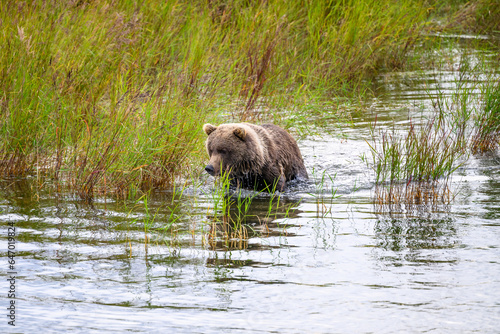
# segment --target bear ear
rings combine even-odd
[[[218,128],[212,125],[207,123],[203,127],[204,132],[208,135],[209,135]]]
[[[240,127],[239,127],[235,129],[234,128],[233,132],[235,136],[244,141],[246,136],[246,132],[244,128]]]

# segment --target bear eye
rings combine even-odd
[[[220,149],[219,148],[218,153],[223,155],[227,153],[227,150],[225,149]]]

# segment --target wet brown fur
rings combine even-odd
[[[284,129],[272,124],[265,124],[261,126],[248,123],[227,123],[216,127],[210,124],[204,124],[203,129],[208,136],[206,143],[207,151],[210,157],[210,161],[206,168],[213,168],[213,174],[218,177],[222,171],[229,171],[232,185],[250,189],[271,191],[274,189],[283,191],[288,181],[298,178],[303,179],[308,178],[301,154],[296,142]]]

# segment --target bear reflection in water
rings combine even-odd
[[[217,126],[206,124],[202,128],[208,136],[206,143],[206,149],[211,159],[205,169],[211,176],[218,176],[225,172],[229,174],[229,178],[232,186],[255,190],[272,192],[276,190],[284,192],[287,182],[295,179],[302,180],[308,179],[308,175],[304,165],[303,159],[297,144],[290,134],[283,129],[273,124],[265,124],[261,126],[248,123],[230,123]]]

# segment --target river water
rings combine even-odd
[[[2,332],[43,333],[61,332],[260,333],[498,333],[500,324],[500,159],[498,152],[484,156],[473,156],[452,176],[451,185],[456,198],[449,204],[422,208],[416,212],[390,212],[374,205],[374,173],[370,166],[370,125],[376,118],[378,127],[406,126],[410,117],[429,113],[437,95],[451,96],[464,57],[492,65],[499,55],[465,43],[454,43],[447,53],[449,65],[436,70],[385,74],[378,78],[379,96],[366,102],[369,110],[353,118],[353,123],[320,137],[310,136],[299,142],[311,179],[309,183],[292,186],[269,211],[270,196],[245,193],[246,198],[252,198],[241,227],[231,230],[214,210],[217,200],[212,179],[204,177],[201,185],[181,190],[153,194],[147,201],[126,204],[103,198],[87,204],[68,194],[38,188],[33,179],[2,181],[0,193],[0,220],[2,224],[2,284],[1,303],[4,315],[0,327]],[[8,224],[16,228],[14,265],[8,265]],[[9,306],[15,300],[15,327],[8,324]],[[9,283],[6,279],[13,275],[16,299],[8,298]],[[229,216],[237,221],[238,211],[233,208]]]

